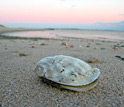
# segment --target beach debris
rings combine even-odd
[[[116,48],[121,49],[122,46],[123,48],[123,45],[118,44],[113,46]]]
[[[33,48],[35,48],[35,46],[30,47]]]
[[[121,58],[121,56],[120,56],[116,56],[114,57]]]
[[[123,61],[124,61],[124,58],[120,56],[114,56],[116,57]]]
[[[124,47],[124,45],[121,45],[121,47]]]
[[[95,50],[98,48],[95,48],[97,47],[93,48]]]
[[[91,46],[88,45],[85,47],[89,48]]]
[[[94,64],[97,63],[95,64],[101,63],[101,61],[97,59],[92,59],[87,61],[89,62],[88,63]]]
[[[67,46],[68,44],[66,42],[62,42],[62,45]]]
[[[124,45],[116,44],[118,45],[114,45],[113,48],[114,51],[121,49],[123,46],[124,48]]]
[[[70,45],[71,48],[74,48],[74,45]]]
[[[93,42],[96,40],[91,40]]]
[[[105,40],[102,40],[102,42],[105,42]]]
[[[113,46],[115,47],[120,47],[120,45],[118,44],[116,45]]]
[[[21,58],[23,56],[27,56],[29,54],[21,53],[18,51],[13,51],[13,53],[15,53],[19,55]]]
[[[101,43],[96,43],[96,45],[101,45]]]
[[[101,50],[105,50],[105,48],[101,48]]]
[[[57,87],[59,88],[71,90],[76,91],[86,91],[91,89],[97,85],[98,79],[100,75],[100,70],[97,68],[92,68],[90,65],[83,61],[77,58],[71,57],[72,56],[56,55],[58,56],[54,56],[46,57],[40,60],[37,64],[37,66],[34,71],[38,77],[40,77],[42,80],[43,81],[47,83]]]
[[[42,46],[46,44],[45,43],[41,43]]]
[[[27,56],[27,54],[21,53],[19,53],[19,55],[20,57],[25,56]]]
[[[124,61],[124,58],[121,58],[122,61]]]
[[[91,43],[88,43],[88,45],[91,45]]]
[[[118,48],[114,47],[113,48],[114,51],[118,50]]]

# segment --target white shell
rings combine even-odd
[[[100,73],[99,69],[95,68],[91,68],[91,66],[86,63],[85,62],[81,60],[70,56],[58,55],[59,56],[48,57],[41,59],[37,64],[37,66],[35,70],[36,74],[40,77],[43,77],[54,82],[64,85],[69,86],[80,86],[87,85],[93,82],[98,79],[98,78],[100,74]]]

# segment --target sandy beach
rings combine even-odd
[[[15,32],[26,31],[41,31],[46,29],[37,29],[25,28],[10,28],[0,25],[0,35],[3,33],[11,32]]]
[[[53,40],[23,39],[5,39],[1,38],[0,41],[0,106],[3,107],[123,107],[124,103],[124,41],[111,41],[89,40],[85,39],[79,40]],[[49,56],[53,56],[55,55],[65,55],[75,57],[85,61],[93,67],[98,67],[101,71],[101,75],[99,79],[99,82],[96,87],[86,92],[75,92],[67,90],[61,90],[57,88],[42,82],[36,75],[33,71],[36,67],[36,63],[42,58]],[[4,32],[23,30],[24,29],[16,29],[10,28],[0,27],[0,35]],[[67,45],[63,45],[63,41],[65,44]]]

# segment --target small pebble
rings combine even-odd
[[[101,48],[101,50],[105,50],[105,48]]]
[[[35,48],[35,46],[32,46],[32,48]]]
[[[23,53],[19,53],[20,58],[21,57],[24,56],[28,56],[27,55]]]
[[[68,44],[66,42],[62,42],[61,46],[62,45],[63,45],[67,46]]]
[[[45,43],[41,43],[41,45],[45,45]]]
[[[88,43],[88,45],[91,45],[91,43]]]
[[[74,48],[74,45],[70,45],[71,48]]]
[[[101,61],[97,59],[90,59],[92,60],[88,60],[88,63],[94,64],[97,63],[101,63]]]
[[[86,47],[90,47],[88,44]]]

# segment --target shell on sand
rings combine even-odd
[[[37,75],[39,77],[46,81],[48,83],[55,86],[60,87],[58,88],[63,88],[75,91],[86,91],[92,88],[97,85],[99,74],[100,76],[100,70],[97,68],[93,68],[89,65],[83,61],[77,58],[71,57],[72,56],[56,55],[58,56],[46,57],[40,60],[37,64],[37,66],[34,71]]]

